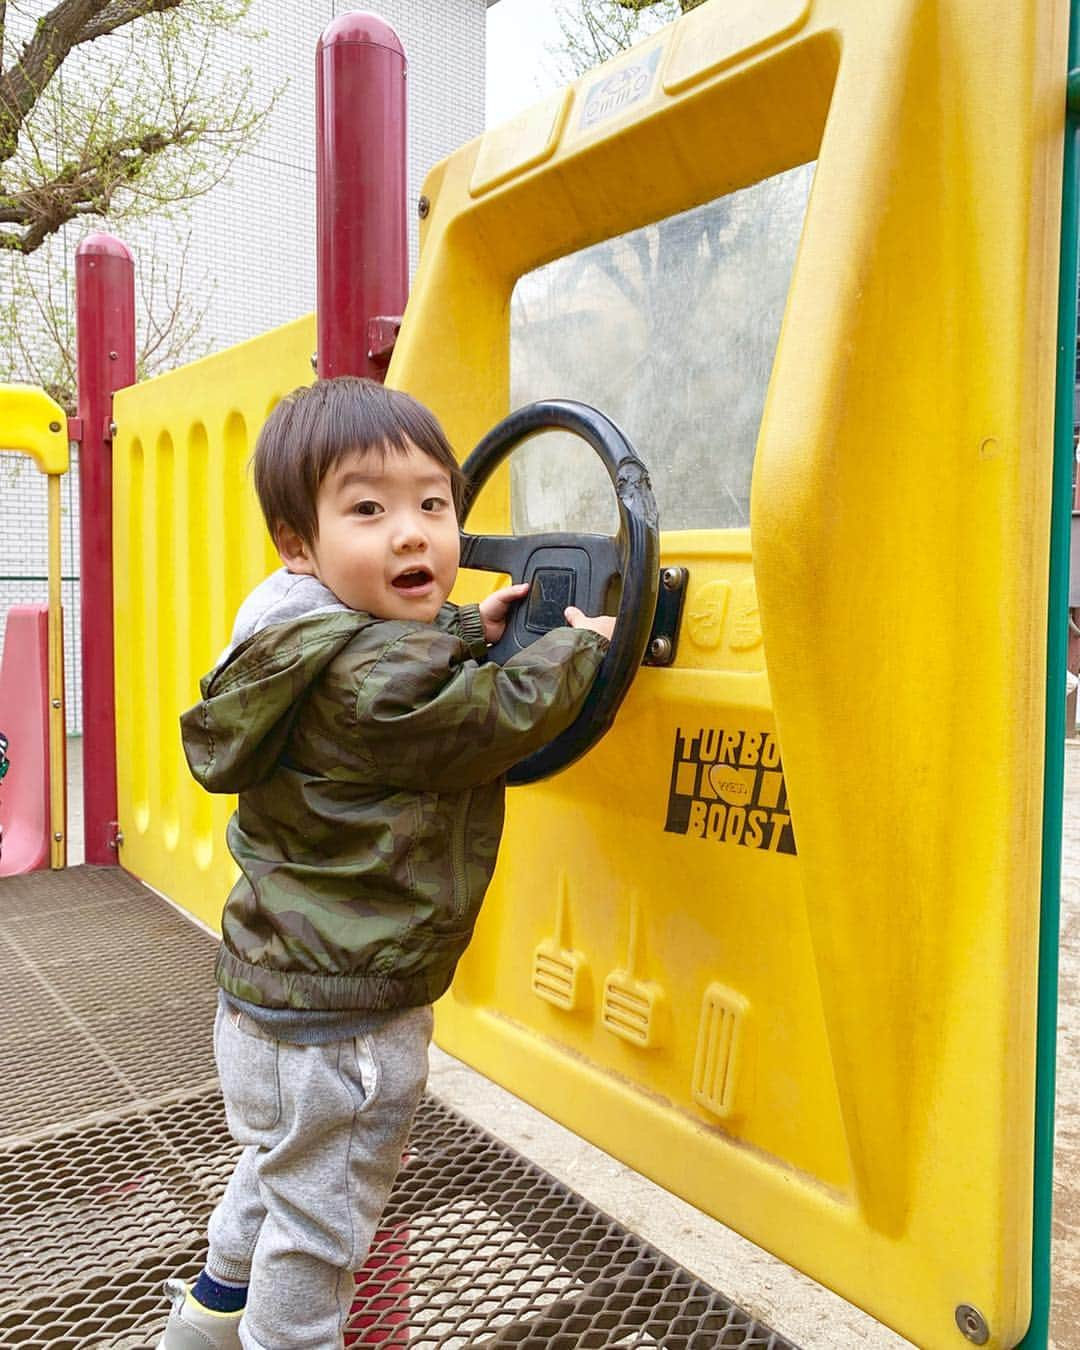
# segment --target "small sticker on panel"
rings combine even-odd
[[[622,64],[615,70],[602,76],[587,91],[579,124],[581,130],[589,129],[611,116],[646,98],[652,90],[662,51],[657,47],[635,62]]]
[[[676,731],[665,831],[713,842],[793,855],[797,852],[777,739],[773,732],[715,727]]]

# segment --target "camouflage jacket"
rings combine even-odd
[[[227,844],[242,873],[226,901],[216,977],[227,995],[266,1007],[317,1010],[397,1008],[433,1001],[445,991],[469,939],[495,864],[503,820],[504,772],[573,722],[600,664],[607,642],[591,631],[560,627],[502,666],[487,662],[477,607],[446,606],[435,624],[382,620],[337,606],[263,628],[231,651],[201,683],[202,701],[181,717],[184,746],[194,777],[211,792],[239,792],[238,808],[228,825]]]

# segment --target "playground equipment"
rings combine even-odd
[[[708,5],[462,149],[431,171],[421,201],[421,261],[386,377],[433,406],[459,448],[480,443],[513,405],[567,398],[602,407],[642,451],[661,502],[660,566],[688,580],[670,663],[639,670],[613,728],[583,759],[512,794],[500,866],[475,941],[438,1013],[438,1042],[560,1120],[926,1347],[1046,1345],[1067,552],[1076,312],[1075,118],[1080,107],[1080,64],[1066,4],[1034,0],[767,1]],[[156,380],[116,391],[113,400],[117,801],[121,865],[212,926],[232,875],[223,839],[230,803],[202,795],[184,772],[176,719],[225,642],[238,601],[276,562],[242,468],[275,399],[309,378],[333,341],[308,318]],[[568,500],[593,498],[586,471],[549,473],[533,446],[484,478],[468,527],[484,537],[549,530]],[[370,369],[399,320],[380,299],[349,367]],[[477,598],[490,582],[473,576],[457,598]]]
[[[548,401],[515,411],[486,436],[464,465],[468,501],[474,501],[497,468],[514,449],[541,432],[562,428],[581,437],[602,460],[619,503],[619,530],[616,537],[583,534],[467,535],[462,536],[461,564],[467,568],[509,575],[514,581],[531,583],[529,598],[510,618],[503,638],[491,648],[490,659],[503,662],[561,623],[567,606],[573,604],[590,614],[615,613],[617,627],[598,677],[575,723],[556,739],[511,769],[507,781],[523,784],[559,771],[585,753],[609,728],[648,650],[657,598],[658,529],[656,508],[646,469],[620,430],[603,415],[588,406]]]
[[[114,613],[112,527],[112,483],[113,393],[135,380],[134,262],[124,243],[97,233],[81,241],[75,257],[78,415],[71,430],[80,447],[80,551],[81,641],[84,720],[83,749],[84,846],[87,863],[108,865],[116,862],[118,839],[116,811],[116,732],[113,663]]]
[[[66,860],[66,763],[63,700],[64,679],[61,592],[60,518],[60,479],[68,468],[67,418],[60,407],[39,388],[0,385],[0,449],[28,454],[48,479],[48,602],[44,605],[14,607],[8,614],[0,679],[0,731],[4,736],[4,772],[0,777],[0,877],[45,867],[62,868]]]

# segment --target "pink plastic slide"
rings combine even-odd
[[[6,739],[7,770],[0,781],[0,877],[48,867],[50,858],[48,652],[48,608],[45,604],[13,606],[8,613],[0,677],[0,732]]]

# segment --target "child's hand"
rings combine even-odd
[[[570,606],[564,612],[569,627],[589,629],[610,640],[612,638],[615,626],[615,618],[611,616],[586,616],[578,607]]]
[[[489,645],[496,642],[502,637],[506,624],[506,620],[510,607],[522,599],[530,590],[530,583],[526,582],[501,588],[484,599],[479,605],[480,614],[483,622],[485,639]]]

